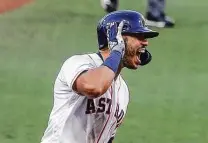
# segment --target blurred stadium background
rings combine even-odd
[[[52,105],[53,84],[56,76],[64,60],[74,54],[97,51],[96,25],[98,21],[105,13],[101,7],[99,0],[37,0],[19,9],[0,15],[0,143],[38,143],[46,127],[48,118]],[[115,143],[208,143],[208,115],[207,111],[208,107],[208,68],[207,61],[208,45],[207,41],[208,35],[208,4],[207,0],[167,0],[166,12],[176,20],[176,27],[173,29],[157,29],[160,33],[160,37],[150,41],[149,48],[153,56],[153,61],[148,65],[136,71],[124,70],[123,75],[128,83],[131,95],[131,100],[126,117],[123,124],[118,131]],[[120,0],[120,5],[119,9],[128,9],[137,10],[145,14],[146,4],[146,0]]]

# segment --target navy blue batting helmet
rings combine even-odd
[[[143,16],[143,15],[136,11],[128,10],[120,10],[108,14],[102,18],[98,24],[97,28],[97,32],[99,48],[100,50],[108,45],[107,36],[107,28],[106,28],[108,23],[115,22],[119,23],[123,20],[127,21],[123,27],[122,32],[122,34],[135,34],[142,35],[146,38],[151,38],[155,37],[159,35],[159,33],[148,28],[145,24],[145,20]]]

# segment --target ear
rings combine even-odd
[[[122,37],[124,41],[128,39],[128,36],[126,35],[122,35]]]
[[[126,49],[127,47],[128,37],[124,35],[123,37],[122,35],[124,42]]]

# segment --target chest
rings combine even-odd
[[[113,120],[114,120],[118,123],[116,124],[120,124],[126,113],[127,108],[129,101],[129,94],[128,89],[124,81],[116,81],[118,82],[114,82],[105,94],[98,98],[94,99],[88,99],[87,102],[86,114],[102,114],[102,115],[107,117],[110,116],[112,121]]]

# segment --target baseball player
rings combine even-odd
[[[148,26],[152,26],[162,28],[167,27],[169,28],[174,27],[175,23],[175,22],[172,18],[168,17],[165,13],[165,0],[148,0],[146,16],[146,23]],[[118,8],[119,0],[101,0],[101,5],[105,10],[105,11],[109,13],[109,12],[116,11]]]
[[[48,126],[42,138],[41,143],[112,143],[117,129],[124,119],[129,101],[129,93],[127,85],[120,74],[123,68],[134,69],[147,64],[151,61],[151,55],[146,48],[148,44],[147,38],[152,38],[158,36],[159,33],[151,30],[146,27],[143,16],[139,12],[127,10],[124,10],[111,13],[102,18],[98,24],[97,29],[99,49],[99,52],[90,54],[78,55],[74,55],[65,61],[56,79],[54,87],[54,105],[49,119]]]

